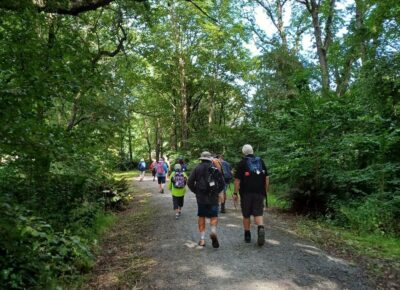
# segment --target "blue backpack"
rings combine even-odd
[[[229,163],[224,160],[220,163],[222,163],[222,169],[224,177],[225,182],[228,183],[233,179],[233,178],[230,165],[229,164]]]
[[[140,171],[144,171],[146,169],[146,165],[145,162],[140,162],[139,165],[139,169]]]
[[[260,157],[246,157],[247,165],[249,171],[251,175],[258,175],[262,173],[265,174],[265,172],[263,169],[261,159]]]

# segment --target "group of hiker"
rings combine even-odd
[[[168,187],[171,192],[175,214],[175,219],[179,219],[181,215],[187,185],[191,191],[195,194],[198,207],[198,227],[200,238],[198,244],[204,247],[206,244],[205,236],[206,228],[206,218],[210,218],[210,236],[213,248],[219,248],[219,243],[217,235],[218,212],[225,213],[226,192],[229,184],[234,180],[233,200],[236,206],[240,197],[240,202],[243,219],[244,237],[244,242],[251,243],[250,216],[254,216],[254,221],[257,226],[257,245],[262,246],[265,242],[265,231],[263,219],[264,202],[269,186],[269,178],[267,169],[263,160],[259,157],[255,156],[251,145],[247,144],[242,147],[243,158],[238,164],[235,169],[235,174],[232,176],[232,169],[229,163],[225,161],[222,155],[217,155],[213,156],[210,152],[204,151],[199,158],[200,162],[191,172],[189,176],[186,174],[187,167],[182,157],[178,159],[171,173],[169,175],[170,167],[164,158],[153,162],[150,167],[153,177],[153,181],[157,177],[160,193],[164,193],[164,186],[166,182],[166,175],[169,179]],[[139,162],[140,180],[143,180],[142,173],[143,166]]]

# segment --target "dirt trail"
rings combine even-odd
[[[143,255],[151,257],[155,264],[149,274],[135,287],[144,289],[275,289],[375,289],[368,284],[366,278],[358,268],[350,265],[343,260],[330,256],[311,243],[301,239],[286,229],[284,223],[277,217],[269,214],[265,214],[266,234],[266,244],[261,248],[256,245],[256,227],[252,227],[252,244],[244,244],[240,210],[234,210],[232,202],[228,201],[226,214],[220,214],[218,233],[221,248],[213,249],[209,237],[205,248],[197,246],[198,238],[196,213],[197,209],[194,194],[190,192],[186,193],[182,217],[176,221],[172,207],[172,199],[168,190],[163,194],[158,193],[157,183],[147,176],[144,182],[135,182],[137,186],[152,194],[149,203],[154,209],[154,218],[151,224],[149,242],[143,249]],[[209,233],[209,225],[207,221],[207,236]]]

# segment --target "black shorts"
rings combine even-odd
[[[264,194],[256,193],[245,193],[240,195],[240,199],[242,212],[243,217],[248,218],[252,215],[255,217],[258,216],[262,216],[263,214],[264,204],[265,200],[265,196]]]
[[[217,204],[198,204],[198,216],[201,217],[205,217],[209,218],[214,217],[218,217],[219,205]]]
[[[159,184],[165,184],[166,182],[166,177],[164,176],[159,176],[157,177],[158,183]]]
[[[178,197],[174,196],[172,197],[173,199],[173,208],[174,210],[180,208],[182,208],[184,204],[184,196]]]

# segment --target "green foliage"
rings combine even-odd
[[[400,200],[399,196],[394,196],[370,195],[365,200],[343,203],[339,203],[337,206],[335,221],[339,225],[347,227],[354,231],[362,234],[373,233],[379,235],[395,235],[400,233],[400,228],[398,223],[400,212]]]
[[[86,271],[92,266],[93,259],[86,242],[77,236],[71,235],[68,231],[60,232],[55,232],[50,225],[41,219],[32,215],[29,211],[2,200],[0,204],[1,219],[0,232],[2,238],[0,242],[0,263],[1,273],[0,277],[1,285],[8,289],[45,288],[54,288],[59,283],[71,283],[76,275]]]

